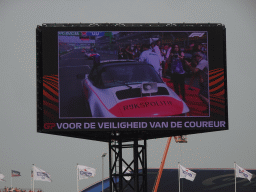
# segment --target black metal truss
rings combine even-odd
[[[144,143],[139,145],[137,137],[133,140],[133,144],[123,144],[121,137],[116,140],[111,140],[110,138],[109,145],[109,157],[110,191],[113,192],[133,191],[138,192],[147,192],[147,165],[146,144],[146,139],[144,139]],[[133,160],[129,163],[123,159],[123,148],[133,148]],[[132,178],[129,180],[127,180],[123,177],[127,177],[129,176]],[[124,173],[129,169],[130,173]],[[127,167],[123,170],[123,166]],[[112,156],[113,153],[113,158]]]

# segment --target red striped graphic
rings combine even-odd
[[[55,84],[57,83],[48,82],[50,81],[43,80],[43,82],[55,89],[57,92],[58,90],[58,85]]]
[[[223,68],[220,68],[216,69],[209,71],[209,75],[212,75],[221,71],[223,71]]]
[[[211,100],[211,105],[221,108],[223,108],[224,110],[225,106],[225,105],[212,101]]]
[[[224,111],[217,109],[211,107],[211,112],[218,114],[222,116],[225,116],[225,111]]]
[[[210,99],[212,100],[210,101],[216,101],[216,102],[224,104],[225,102],[224,97],[222,98],[217,97],[213,96],[212,95]]]
[[[219,73],[215,75],[211,75],[209,78],[210,82],[212,79],[218,78],[216,77],[223,76],[224,78],[223,74],[224,76],[224,72],[220,72],[222,73]]]
[[[221,69],[217,69],[209,71],[209,75],[210,97],[211,113],[213,114],[217,114],[223,116],[225,115],[225,101],[224,94],[225,96],[224,79],[224,69],[220,68]]]
[[[220,91],[219,93],[213,94],[216,96],[224,96],[225,92],[225,90]]]
[[[218,90],[221,90],[219,89],[224,87],[224,81],[223,83],[214,88],[210,89],[210,93]]]
[[[58,117],[59,110],[58,103],[59,102],[58,97],[58,76],[56,75],[52,75],[50,76],[44,76],[43,79],[43,112],[46,118],[48,118],[47,121],[49,122],[52,120],[56,120]]]
[[[210,86],[212,86],[221,82],[222,81],[224,81],[224,76],[221,76],[221,77],[215,80],[210,82],[209,85]]]
[[[43,101],[43,105],[44,105],[52,109],[57,112],[59,111],[59,108],[56,106],[46,101]]]
[[[43,111],[44,115],[48,117],[49,119],[53,120],[57,119],[55,118],[57,117],[48,111],[44,109]]]
[[[47,92],[48,91],[43,90],[43,95],[45,96],[52,101],[57,102],[58,104],[58,99],[55,98]]]
[[[57,96],[58,96],[58,92],[53,89],[45,83],[43,83],[44,88],[46,88],[53,94]]]

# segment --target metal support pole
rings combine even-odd
[[[79,192],[79,185],[78,187],[79,176],[78,163],[77,164],[77,192]]]
[[[122,141],[121,136],[118,140],[119,155],[119,159],[118,157],[119,163],[119,168],[118,172],[119,176],[119,191],[122,191],[123,187],[123,183],[122,170]]]
[[[113,186],[112,181],[113,183],[112,170],[112,154],[111,141],[111,137],[109,140],[109,172],[110,186],[110,192],[114,191],[113,190]]]
[[[180,162],[178,162],[178,173],[179,187],[179,192],[180,192]]]
[[[138,139],[136,139],[135,138],[133,147],[134,159],[134,188],[136,192],[139,191],[139,184],[138,169]]]
[[[103,183],[104,175],[104,160],[103,159],[104,157],[102,155],[102,192],[104,192],[104,181]]]
[[[144,139],[144,144],[143,159],[143,164],[144,162],[143,167],[143,176],[144,186],[144,190],[142,191],[147,192],[147,143],[146,141],[148,140]]]
[[[33,192],[34,192],[34,176],[35,172],[34,167],[35,165],[33,163],[32,167],[33,171]]]
[[[236,192],[236,162],[234,162],[234,170],[235,182],[235,192]]]
[[[104,157],[105,157],[107,153],[103,153],[101,157],[102,157],[102,192],[104,192]]]

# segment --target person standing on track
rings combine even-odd
[[[163,60],[164,62],[164,57],[162,55],[160,47],[161,43],[161,42],[162,41],[158,40],[157,39],[156,44],[153,49],[153,53],[154,51],[159,57],[161,64],[162,65]]]
[[[177,95],[180,95],[180,92],[184,101],[186,102],[185,93],[185,71],[183,67],[183,63],[184,53],[180,51],[179,45],[175,44],[172,49],[171,52],[171,53],[167,62],[168,64],[168,71],[170,72],[171,78],[172,83],[173,81],[174,89]]]
[[[145,44],[141,47],[143,47],[143,51],[140,56],[139,59],[140,62],[147,62],[147,63],[152,65],[158,74],[162,77],[162,69],[160,65],[161,62],[159,56],[154,52],[152,52],[151,48],[150,50],[150,45]]]
[[[133,59],[133,53],[130,48],[130,45],[126,45],[126,47],[124,51],[124,59]]]

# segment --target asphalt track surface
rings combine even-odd
[[[85,101],[82,94],[82,86],[81,82],[85,75],[89,73],[93,65],[93,60],[88,60],[86,56],[81,51],[81,49],[76,49],[66,54],[61,56],[59,62],[59,100],[60,118],[80,118],[86,117],[85,112],[86,112]],[[102,60],[106,60],[117,59],[117,55],[100,54]]]

